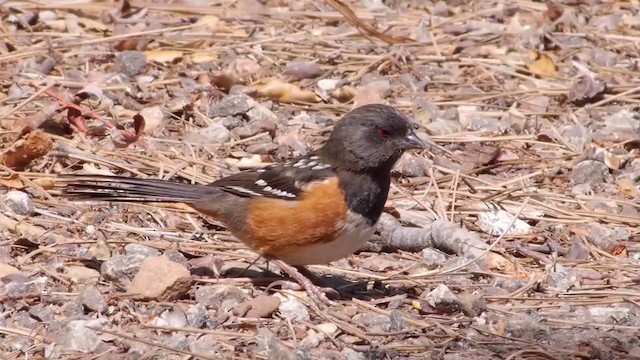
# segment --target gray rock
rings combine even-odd
[[[298,356],[293,352],[276,336],[269,330],[265,328],[259,328],[255,338],[257,345],[259,354],[264,356],[269,359],[288,360],[298,360]]]
[[[156,249],[141,244],[135,243],[130,243],[125,246],[124,250],[126,255],[142,255],[146,257],[159,256],[160,252]]]
[[[307,335],[305,338],[300,341],[299,346],[302,349],[312,349],[318,347],[323,340],[325,339],[326,335],[322,333],[314,333]]]
[[[74,301],[70,301],[63,305],[61,309],[61,313],[68,319],[84,319],[84,309],[83,305],[78,302]]]
[[[21,191],[12,190],[3,195],[2,200],[6,206],[10,208],[14,213],[18,215],[27,216],[33,213],[34,209],[32,201],[29,195]]]
[[[278,308],[281,316],[288,319],[293,322],[306,322],[310,320],[310,315],[306,306],[301,302],[295,299],[288,299],[288,300],[281,302]]]
[[[146,57],[143,52],[130,50],[131,51],[124,51],[118,54],[115,59],[116,71],[125,75],[129,77],[133,77],[138,75],[142,73],[145,69],[147,65],[147,61]]]
[[[185,336],[180,334],[175,334],[170,337],[163,342],[168,346],[172,348],[177,349],[184,351],[188,351],[190,343],[189,339]]]
[[[425,296],[421,296],[430,306],[440,311],[453,312],[459,311],[461,307],[460,302],[456,296],[447,286],[443,284],[439,284],[437,287]]]
[[[217,144],[223,144],[227,142],[231,139],[231,132],[222,124],[215,124],[208,127],[201,129],[199,133],[207,139],[210,143]]]
[[[424,248],[421,253],[424,264],[430,269],[434,269],[438,267],[443,266],[447,261],[447,256],[443,253],[437,250],[430,248]]]
[[[349,348],[345,348],[341,351],[341,355],[346,359],[344,360],[366,360],[366,357],[361,353]]]
[[[267,143],[258,144],[254,144],[248,145],[246,149],[245,149],[248,153],[255,154],[273,154],[279,147],[279,145],[271,142],[265,142]]]
[[[220,341],[219,337],[214,334],[205,334],[205,335],[198,337],[197,340],[190,342],[190,351],[191,351],[197,354],[201,354],[211,358],[221,358],[222,355],[218,346],[217,345]]]
[[[95,330],[94,330],[89,327],[97,328],[101,328],[108,322],[105,320],[75,320],[69,322],[62,330],[56,333],[54,337],[57,344],[66,350],[75,351],[86,353],[91,353],[97,350],[102,343],[102,341]]]
[[[113,257],[103,262],[100,269],[100,273],[105,280],[112,281],[119,287],[122,289],[128,288],[134,276],[138,272],[143,261],[146,257],[145,255],[137,254],[132,254],[130,255],[122,255]]]
[[[181,252],[175,249],[168,249],[162,254],[167,258],[172,261],[180,264],[185,265],[187,264],[188,260]]]
[[[54,310],[52,305],[37,304],[29,308],[28,313],[35,319],[41,322],[48,323],[54,319]]]
[[[589,314],[594,321],[600,323],[605,323],[616,324],[621,322],[629,318],[631,312],[629,308],[618,306],[612,307],[590,307],[588,310]]]
[[[89,286],[81,292],[79,298],[79,302],[88,310],[100,313],[104,313],[107,311],[108,307],[107,301],[97,288],[93,286]]]
[[[222,124],[228,129],[232,129],[240,126],[244,124],[244,122],[240,117],[234,116],[227,116],[223,118]]]
[[[316,78],[322,74],[322,70],[318,64],[316,63],[300,59],[295,59],[289,63],[285,66],[284,75],[294,80],[309,79]]]
[[[393,172],[398,173],[404,176],[409,177],[420,177],[425,175],[429,166],[429,162],[426,158],[417,156],[408,153],[404,153],[401,157],[398,162],[394,165]]]
[[[591,160],[585,160],[576,165],[572,171],[570,177],[574,184],[583,184],[587,183],[594,184],[599,184],[604,182],[609,175],[609,170],[605,164],[597,161]]]
[[[187,317],[187,321],[189,326],[195,328],[200,328],[204,327],[208,319],[208,314],[207,310],[205,306],[201,304],[195,304],[187,309],[186,313]]]
[[[257,102],[250,97],[244,94],[238,94],[229,96],[212,105],[209,109],[207,115],[212,118],[217,117],[234,116],[232,115],[244,114],[259,103]]]
[[[229,285],[216,285],[212,286],[204,286],[197,289],[195,293],[195,298],[196,302],[209,308],[220,310],[225,312],[230,310],[238,304],[242,302],[246,299],[246,295],[239,288]]]

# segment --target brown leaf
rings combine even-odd
[[[288,83],[276,78],[269,78],[257,82],[248,87],[248,91],[253,92],[256,97],[266,97],[283,102],[300,103],[317,103],[322,99],[313,91],[301,89],[298,85]]]
[[[24,188],[24,185],[22,181],[17,173],[13,173],[8,177],[0,177],[0,185],[3,186],[8,187],[6,188],[20,189]]]
[[[558,70],[557,66],[554,61],[549,55],[535,51],[531,51],[529,54],[529,59],[530,61],[528,67],[529,71],[533,74],[545,77],[557,78],[558,74]]]
[[[21,134],[20,138],[13,143],[4,151],[2,160],[4,165],[12,169],[18,170],[22,170],[34,160],[47,154],[53,148],[53,142],[49,136],[49,135],[39,130],[32,130],[28,128]]]

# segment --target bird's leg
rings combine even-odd
[[[291,278],[297,282],[301,286],[302,286],[313,301],[320,306],[327,305],[334,306],[338,303],[328,299],[326,294],[331,294],[339,296],[338,292],[332,288],[321,288],[315,285],[309,278],[305,276],[293,266],[290,265],[280,260],[272,260],[275,264]]]

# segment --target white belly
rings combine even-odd
[[[301,265],[326,264],[346,257],[358,251],[371,237],[376,229],[375,225],[372,226],[368,224],[365,218],[358,214],[350,212],[339,236],[334,240],[330,242],[320,242],[293,249],[289,249],[285,252],[275,254],[279,259],[291,265]]]

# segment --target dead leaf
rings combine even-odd
[[[529,54],[529,61],[528,68],[531,73],[537,75],[545,77],[558,78],[558,69],[556,64],[554,60],[547,54],[536,51],[531,51]]]
[[[22,170],[34,160],[46,155],[53,148],[53,142],[49,135],[39,130],[31,130],[31,128],[26,128],[21,135],[19,139],[12,144],[4,151],[2,160],[4,165],[12,169],[18,170]]]
[[[301,89],[298,85],[288,83],[276,78],[269,78],[257,82],[248,87],[248,91],[254,94],[255,97],[266,97],[283,102],[300,103],[316,103],[321,101],[320,97],[313,91]]]
[[[24,185],[22,181],[17,173],[13,173],[8,177],[0,177],[0,185],[9,188],[16,189],[20,189],[24,188]]]
[[[184,55],[184,51],[174,50],[151,50],[143,52],[145,55],[148,61],[152,61],[162,63],[175,63],[181,61]]]

